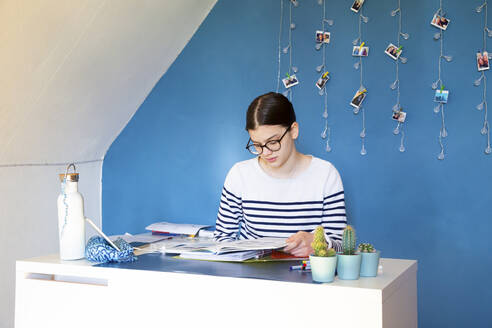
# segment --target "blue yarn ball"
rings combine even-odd
[[[119,251],[114,248],[103,238],[99,236],[92,236],[88,241],[85,250],[85,255],[88,260],[92,262],[102,263],[113,262],[133,262],[138,258],[134,255],[134,251],[132,246],[120,237],[113,243],[121,250]]]

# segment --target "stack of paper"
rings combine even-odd
[[[152,243],[167,239],[172,237],[161,235],[153,235],[150,233],[145,233],[133,235],[128,233],[123,234],[125,235],[115,235],[108,237],[114,242],[117,238],[121,238],[132,245],[132,246],[136,246],[144,244]]]
[[[157,222],[159,223],[154,223],[146,227],[145,229],[154,232],[174,234],[181,234],[195,236],[202,229],[210,227],[210,225],[183,224],[178,224],[166,222]]]

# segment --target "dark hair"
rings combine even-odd
[[[286,97],[279,93],[271,92],[259,96],[252,101],[248,108],[246,116],[246,130],[253,130],[262,125],[281,125],[285,127],[289,127],[296,121],[296,117],[292,103]]]

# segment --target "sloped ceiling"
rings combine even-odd
[[[212,0],[87,0],[70,1],[50,0],[0,0],[0,165],[23,163],[65,162],[101,159],[110,145],[127,123],[154,86],[179,54],[216,2]]]

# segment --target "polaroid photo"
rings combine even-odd
[[[350,103],[350,105],[358,109],[359,109],[362,103],[365,98],[367,92],[365,89],[362,91],[358,90],[355,94],[353,98]]]
[[[324,32],[323,35],[323,43],[330,43],[331,37],[331,33],[329,32]]]
[[[447,90],[436,90],[435,92],[435,96],[434,101],[436,102],[443,103],[447,103],[448,101],[449,91]]]
[[[316,85],[320,90],[325,87],[327,81],[330,79],[329,72],[324,72],[320,77],[316,83]]]
[[[489,65],[489,56],[487,51],[485,51],[482,53],[478,52],[476,55],[477,59],[477,65],[478,71],[480,71],[489,70],[490,66]]]
[[[444,17],[440,16],[436,13],[433,18],[431,22],[431,25],[436,27],[442,30],[446,30],[449,24],[450,20]]]
[[[369,48],[370,47],[365,46],[361,47],[359,46],[355,46],[353,47],[352,56],[364,57],[368,56]]]
[[[315,39],[317,43],[330,43],[331,38],[331,34],[330,32],[326,32],[319,30],[317,30],[315,35]]]
[[[402,52],[402,49],[400,49],[391,43],[390,43],[387,48],[386,47],[385,53],[393,59],[396,60],[398,59]]]
[[[285,88],[289,88],[298,84],[299,84],[299,82],[295,75],[290,75],[292,76],[282,79],[283,85],[284,83]]]
[[[392,119],[401,123],[404,123],[406,118],[406,112],[398,111],[394,112],[393,111]]]
[[[364,2],[364,0],[355,0],[351,7],[351,10],[357,13],[358,13]]]

